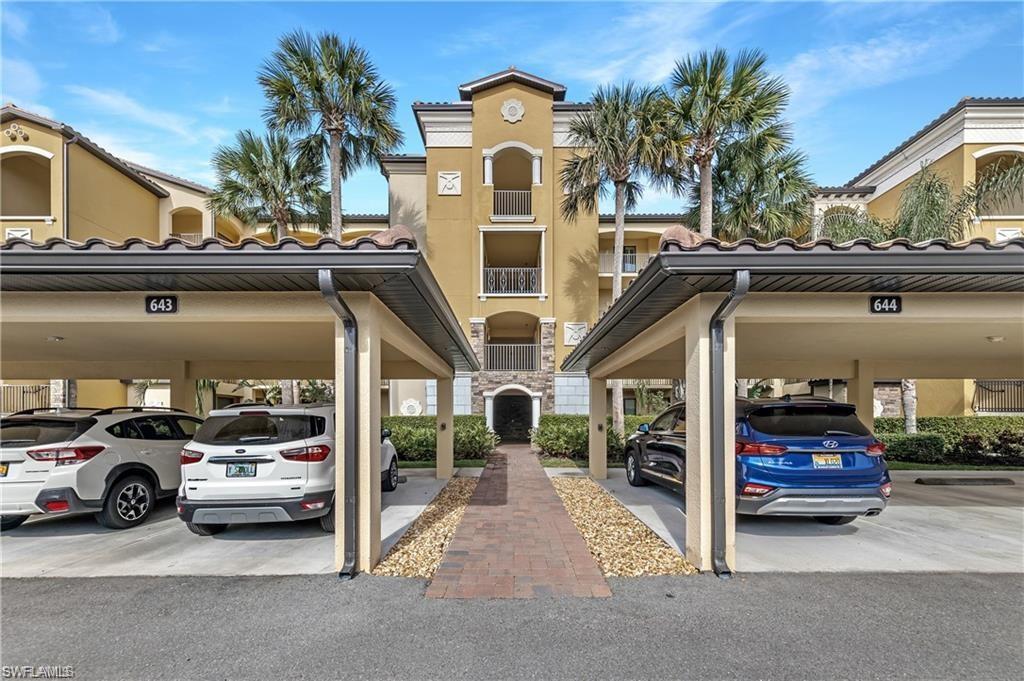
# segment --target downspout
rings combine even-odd
[[[731,578],[731,571],[726,560],[726,514],[730,509],[726,509],[726,454],[724,444],[725,423],[724,348],[724,326],[749,291],[750,281],[750,270],[737,270],[734,274],[733,288],[712,315],[710,322],[711,360],[710,380],[711,394],[710,412],[711,442],[712,529],[711,533],[712,549],[712,566],[715,574],[724,579]]]
[[[69,154],[68,147],[73,144],[77,143],[80,138],[78,134],[64,141],[62,152],[62,238],[66,240],[69,239],[69,201],[70,197],[69,178]]]
[[[326,303],[342,323],[344,331],[343,387],[335,385],[335,393],[343,396],[343,415],[344,431],[343,435],[344,485],[342,492],[344,508],[344,559],[338,577],[345,580],[354,578],[356,574],[357,490],[356,486],[358,446],[358,328],[355,316],[338,292],[330,269],[319,269],[318,274],[319,289]]]

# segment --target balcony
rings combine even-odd
[[[532,190],[508,189],[493,189],[492,221],[523,221],[532,222],[534,218],[532,210]]]
[[[484,349],[484,369],[488,371],[538,371],[540,364],[540,344],[534,344],[502,343],[500,344],[485,344]]]
[[[483,271],[483,293],[491,295],[537,295],[541,293],[541,267],[485,267]]]
[[[170,236],[192,244],[198,244],[202,242],[204,237],[202,233],[187,232],[178,233],[172,232]]]
[[[1024,413],[1024,380],[977,380],[975,394],[972,407],[976,413],[985,414],[1015,414]]]
[[[629,274],[637,274],[650,260],[654,254],[648,253],[640,253],[633,251],[628,251],[623,253],[623,264],[622,271],[624,275]],[[614,252],[599,252],[599,274],[613,274],[614,266]]]

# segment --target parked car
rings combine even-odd
[[[885,448],[857,418],[854,406],[823,398],[787,396],[781,399],[736,399],[736,512],[753,515],[811,516],[824,524],[847,524],[859,516],[874,516],[884,511],[891,494],[891,479],[883,456]],[[640,487],[650,481],[682,491],[685,486],[686,427],[685,404],[676,403],[660,414],[649,424],[644,424],[627,440],[625,461],[629,484]]]
[[[179,410],[150,407],[117,407],[105,409],[35,409],[17,412],[0,421],[0,529],[9,530],[19,526],[33,514],[57,514],[91,512],[102,525],[116,530],[142,524],[149,516],[158,497],[174,495],[180,483],[179,455],[182,447],[197,431],[202,421]]]
[[[311,404],[280,406],[246,403],[212,411],[193,439],[181,451],[181,481],[177,503],[178,514],[192,532],[203,537],[217,534],[231,525],[319,518],[323,531],[334,532],[335,468],[335,407],[330,404]],[[392,492],[398,485],[397,454],[384,429],[381,448],[382,490]]]

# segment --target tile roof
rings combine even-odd
[[[563,101],[566,90],[565,86],[515,68],[511,65],[508,69],[465,83],[459,86],[460,99],[464,101],[471,100],[475,93],[509,82],[517,82],[533,88],[552,94],[555,101]]]
[[[733,242],[724,242],[712,238],[703,240],[696,245],[685,245],[675,240],[665,238],[658,249],[663,252],[715,252],[742,253],[789,252],[796,253],[908,251],[924,252],[973,251],[998,251],[1018,249],[1024,251],[1024,237],[993,242],[985,238],[977,238],[955,242],[944,239],[935,239],[916,243],[904,238],[895,239],[883,242],[874,242],[864,238],[838,243],[826,238],[802,243],[790,238],[781,239],[767,243],[748,238]]]
[[[215,189],[178,176],[154,169],[129,161],[124,161],[128,166],[146,176],[152,177],[192,189],[205,194],[212,194]]]
[[[953,115],[969,106],[974,107],[989,107],[1024,106],[1024,98],[1016,97],[964,97],[952,107],[940,115],[869,167],[861,172],[846,184],[854,186],[864,177],[904,150],[916,141]]]
[[[94,237],[81,242],[57,238],[52,238],[39,242],[18,238],[10,238],[0,245],[0,251],[22,252],[27,251],[45,251],[58,252],[81,251],[113,252],[130,251],[160,251],[175,250],[237,252],[252,251],[321,251],[380,250],[417,250],[416,240],[410,236],[385,241],[381,238],[388,230],[342,242],[325,236],[311,244],[289,236],[273,244],[253,237],[247,237],[236,243],[210,237],[196,243],[173,237],[157,242],[135,237],[116,242]]]

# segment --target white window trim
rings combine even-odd
[[[982,149],[972,154],[973,158],[977,159],[989,155],[1008,152],[1024,154],[1024,145],[1012,144],[1002,144]]]
[[[44,222],[47,224],[53,224],[55,221],[55,217],[51,215],[29,216],[16,216],[0,215],[0,221],[10,221],[33,222]]]
[[[8,145],[6,146],[0,147],[0,155],[19,152],[32,154],[43,157],[49,160],[54,159],[54,154],[46,150],[30,145]]]
[[[485,301],[489,298],[524,298],[535,299],[545,302],[547,298],[546,287],[546,226],[525,227],[492,227],[479,225],[479,268],[480,282],[478,300]],[[541,294],[485,294],[483,285],[484,281],[483,271],[485,266],[485,258],[484,235],[489,232],[532,232],[539,233],[541,239],[540,250]]]

